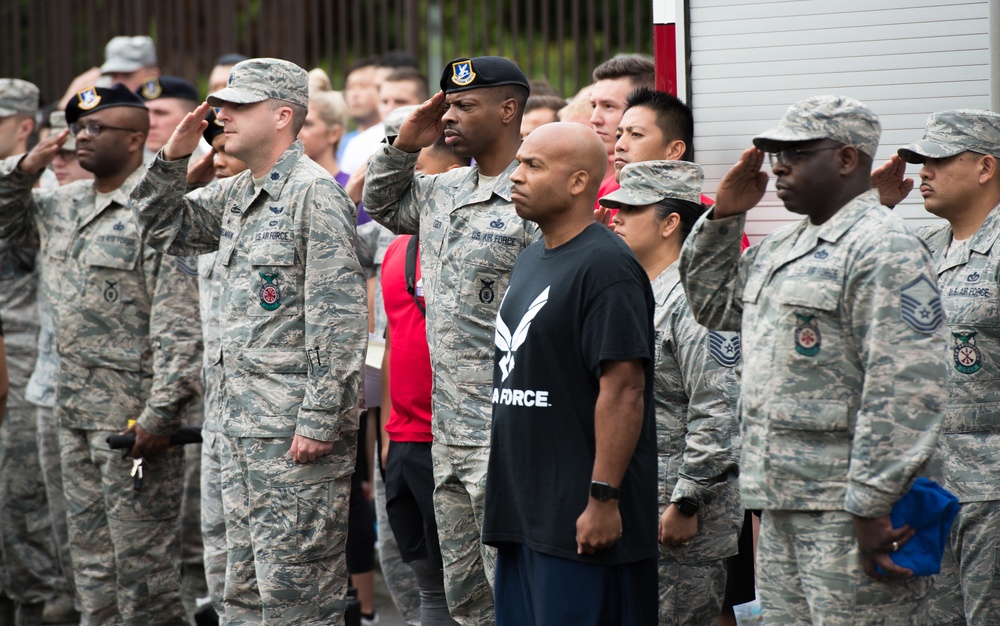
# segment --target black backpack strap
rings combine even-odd
[[[405,265],[405,270],[406,290],[413,298],[415,303],[422,315],[426,316],[425,307],[421,302],[416,292],[416,270],[417,256],[419,240],[417,235],[412,235],[407,246]]]

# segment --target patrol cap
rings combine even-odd
[[[101,74],[116,73],[131,73],[144,67],[155,66],[157,62],[157,57],[153,40],[148,36],[116,36],[109,41],[105,49],[105,62],[100,68]]]
[[[38,110],[39,88],[30,82],[14,78],[1,78],[0,83],[0,117],[7,117],[20,114],[34,116]]]
[[[934,113],[928,119],[923,140],[898,149],[899,156],[905,161],[911,163],[923,163],[926,158],[945,158],[967,151],[991,155],[1000,159],[1000,114],[984,110],[961,109]]]
[[[495,56],[485,56],[472,58],[457,58],[446,65],[442,75],[440,83],[441,91],[447,94],[482,88],[496,87],[506,85],[521,85],[527,92],[531,92],[529,83],[524,73],[515,63],[503,57]]]
[[[202,135],[207,143],[211,144],[213,139],[224,132],[224,123],[217,119],[216,108],[210,108],[205,118],[208,124]]]
[[[174,76],[161,76],[147,81],[135,92],[146,101],[164,98],[173,98],[193,101],[197,103],[201,102],[197,89],[194,84],[182,78]]]
[[[620,178],[620,188],[599,199],[601,206],[612,208],[619,208],[623,205],[632,206],[647,206],[671,198],[701,204],[701,192],[704,176],[703,168],[695,163],[683,161],[656,160],[631,163],[622,168]]]
[[[395,109],[388,113],[384,122],[385,137],[397,136],[402,125],[412,112],[419,108],[419,105],[407,105]]]
[[[144,101],[136,94],[120,83],[116,83],[113,87],[89,87],[78,92],[67,104],[65,110],[65,119],[68,124],[73,124],[80,118],[100,110],[115,107],[131,107],[145,109]]]
[[[52,136],[56,135],[63,131],[68,129],[65,112],[60,110],[55,110],[50,113],[49,120]],[[74,151],[76,147],[76,138],[73,133],[69,133],[66,140],[61,149],[63,151]]]
[[[208,101],[211,106],[220,106],[225,102],[244,104],[256,103],[269,99],[275,99],[303,106],[308,108],[308,73],[297,65],[286,60],[271,58],[255,58],[239,62],[231,68],[226,87],[208,96]]]
[[[766,152],[777,152],[789,143],[829,138],[853,146],[873,158],[880,139],[881,127],[877,116],[863,103],[847,96],[824,95],[811,97],[793,104],[776,127],[756,136],[752,141],[757,148]]]

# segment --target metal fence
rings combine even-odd
[[[343,84],[344,69],[355,60],[394,49],[409,51],[420,59],[424,70],[434,78],[446,60],[463,55],[499,54],[516,60],[531,78],[547,78],[567,97],[589,82],[591,68],[618,52],[652,52],[651,0],[0,0],[0,75],[27,79],[39,85],[44,102],[58,99],[74,76],[102,62],[104,44],[114,35],[151,34],[156,41],[162,71],[203,83],[217,56],[229,52],[285,58],[306,67],[325,67],[336,87]]]

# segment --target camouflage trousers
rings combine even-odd
[[[223,594],[227,563],[227,551],[225,517],[222,496],[220,442],[221,433],[202,429],[203,442],[201,446],[201,490],[201,536],[203,543],[203,556],[205,575],[209,594],[216,612],[221,616],[223,612]]]
[[[769,626],[783,624],[826,626],[925,626],[928,622],[928,599],[931,577],[921,577],[904,580],[874,579],[867,576],[862,569],[851,515],[843,511],[789,511],[764,509],[762,517],[758,554],[759,596],[765,623]]]
[[[489,455],[489,447],[467,446],[452,446],[436,442],[431,445],[434,479],[434,507],[443,564],[445,589],[449,609],[454,619],[464,626],[487,626],[494,623],[493,589],[496,550],[481,543],[486,478]]]
[[[931,594],[931,623],[939,626],[958,625],[1000,624],[1000,501],[964,502],[953,525],[943,557],[941,573],[936,578]]]
[[[711,561],[686,563],[678,561],[661,545],[658,565],[659,587],[659,622],[661,626],[714,626],[718,623],[726,593],[727,571],[725,558]]]
[[[393,534],[390,528],[386,507],[385,486],[380,472],[376,469],[374,478],[375,506],[378,532],[376,546],[379,558],[379,563],[393,602],[403,619],[409,624],[419,624],[420,614],[420,595],[415,575],[409,565],[403,562]]]
[[[49,407],[35,406],[37,430],[38,454],[55,542],[59,576],[57,587],[59,593],[72,596],[75,591],[68,533],[66,500],[63,488],[61,457],[59,446],[58,422],[53,409]]]
[[[141,491],[134,491],[131,458],[123,458],[120,451],[110,449],[106,442],[109,431],[90,431],[60,427],[59,438],[62,457],[64,491],[67,503],[69,537],[75,576],[84,622],[91,626],[119,625],[144,626],[187,624],[181,600],[180,545],[180,512],[184,465],[182,448],[173,448],[162,456],[144,460]]]
[[[201,526],[201,470],[202,446],[197,444],[184,445],[184,484],[181,511],[182,545],[182,600],[189,618],[193,621],[198,599],[209,595],[207,585],[203,555],[204,549]],[[198,402],[186,407],[183,418],[184,424],[190,426],[201,426],[204,416],[202,403]]]
[[[55,542],[41,469],[39,463],[35,406],[18,401],[13,407],[8,407],[0,432],[0,546],[2,553],[0,560],[0,593],[19,604],[32,604],[44,602],[55,596],[59,582],[59,568]]]
[[[248,624],[316,626],[342,623],[348,582],[345,552],[351,476],[355,462],[356,439],[353,435],[337,442],[333,452],[312,463],[294,463],[288,455],[293,437],[271,438],[242,438],[222,434],[216,440],[220,445],[223,508],[226,514],[227,566],[223,602],[225,624]]]

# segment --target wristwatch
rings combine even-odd
[[[674,503],[680,512],[684,515],[690,517],[696,515],[699,509],[699,505],[697,501],[693,499],[685,497]]]
[[[620,489],[612,487],[610,484],[598,481],[592,481],[590,489],[590,496],[600,501],[605,501],[620,498]]]

